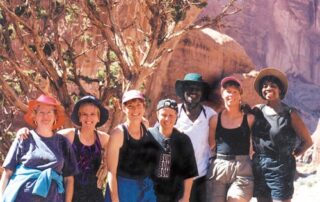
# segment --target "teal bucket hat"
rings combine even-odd
[[[184,78],[183,80],[177,80],[175,84],[176,95],[181,98],[185,97],[184,96],[184,86],[189,85],[197,85],[202,87],[202,101],[207,99],[208,98],[209,90],[209,85],[203,80],[201,75],[197,73],[187,73]]]

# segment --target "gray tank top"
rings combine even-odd
[[[266,115],[265,110],[266,105],[261,105],[257,107],[253,110],[255,117],[255,122],[252,128],[252,132],[253,142],[254,149],[257,154],[276,155],[276,156],[283,155],[289,155],[293,152],[297,138],[295,131],[292,126],[291,119],[291,113],[292,109],[283,103],[284,107],[284,111],[282,113],[271,115]]]

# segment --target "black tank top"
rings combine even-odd
[[[77,129],[76,128],[75,133],[74,140],[72,146],[75,152],[77,160],[79,170],[79,174],[75,176],[75,184],[88,185],[96,185],[97,180],[96,176],[96,172],[98,171],[101,161],[101,155],[102,149],[100,141],[97,133],[95,130],[95,137],[96,135],[95,141],[93,145],[87,146],[82,144],[79,138],[79,130]]]
[[[247,119],[247,115],[246,114],[243,116],[243,120],[240,127],[231,129],[227,129],[222,127],[221,122],[221,111],[218,115],[218,119],[216,131],[216,138],[217,152],[218,154],[233,155],[247,155],[249,154],[250,142],[250,130]]]
[[[151,175],[152,170],[154,165],[150,161],[150,153],[149,149],[151,140],[145,127],[142,123],[141,125],[142,137],[138,140],[131,137],[126,126],[122,124],[123,131],[124,135],[124,139],[123,144],[120,150],[118,164],[117,174],[123,177],[137,179],[141,179]]]

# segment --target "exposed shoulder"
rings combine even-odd
[[[66,128],[64,129],[60,129],[62,130],[57,131],[57,133],[62,135],[65,136],[72,134],[76,133],[75,132],[75,128]]]
[[[213,115],[210,119],[210,123],[209,121],[210,125],[209,123],[210,126],[215,125],[217,124],[218,116],[218,114]]]
[[[249,124],[254,122],[255,118],[256,117],[252,114],[247,114],[247,119]]]
[[[102,144],[105,145],[108,143],[109,139],[110,136],[108,136],[110,135],[102,131],[99,131],[98,129],[97,133]]]
[[[122,129],[121,125],[119,125],[113,129],[110,134],[110,140],[111,144],[118,144],[122,145],[124,137],[123,129]]]
[[[60,134],[65,137],[71,142],[69,143],[73,143],[74,139],[75,132],[75,128],[67,128],[65,129],[60,130],[56,133]]]

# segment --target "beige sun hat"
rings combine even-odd
[[[288,87],[288,80],[285,74],[281,71],[280,70],[273,67],[266,67],[261,70],[257,76],[254,82],[254,87],[257,93],[261,96],[261,93],[259,88],[261,80],[265,77],[268,76],[273,76],[279,79],[283,86],[283,90],[282,95],[283,95],[281,99],[284,97],[287,91]]]

